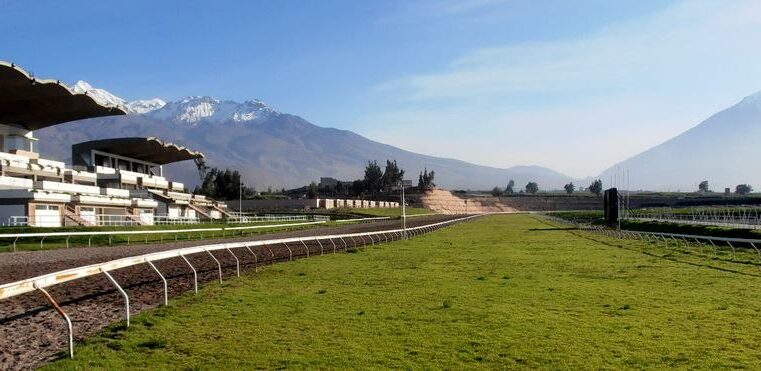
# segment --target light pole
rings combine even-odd
[[[239,184],[239,222],[242,222],[243,211],[242,208],[242,193],[243,183],[242,178]]]
[[[401,197],[402,217],[402,221],[403,239],[407,239],[406,224],[406,213],[405,196],[404,191],[405,193],[403,180],[398,184],[400,184],[401,192]]]

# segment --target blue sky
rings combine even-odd
[[[197,94],[237,100],[260,98],[279,110],[302,116],[318,125],[350,129],[374,139],[415,151],[500,167],[527,164],[543,165],[576,177],[596,175],[609,166],[677,134],[761,88],[761,2],[750,0],[711,1],[505,0],[381,1],[41,1],[0,0],[0,59],[13,61],[41,77],[71,82],[81,79],[128,99],[160,97],[169,100]]]

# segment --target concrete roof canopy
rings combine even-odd
[[[12,63],[0,61],[0,123],[17,125],[27,130],[35,130],[71,121],[79,120],[88,118],[127,114],[124,110],[118,107],[109,107],[100,104],[86,94],[78,94],[73,92],[67,87],[56,80],[40,80]]]
[[[92,150],[96,150],[120,156],[161,165],[192,159],[204,159],[203,153],[190,150],[187,148],[171,143],[166,143],[154,137],[142,138],[144,137],[128,137],[126,138],[115,138],[90,141],[76,144],[72,146],[72,154],[74,159],[79,159],[83,155],[88,156]]]

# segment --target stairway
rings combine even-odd
[[[210,214],[208,210],[206,208],[199,206],[191,204],[188,204],[188,208],[189,207],[206,218],[208,219],[212,219]]]
[[[84,219],[76,213],[76,210],[74,206],[67,204],[64,210],[64,217],[79,226],[94,226],[94,224]]]
[[[134,213],[134,208],[130,207],[128,207],[126,217],[134,222],[134,225],[142,225],[142,219]]]

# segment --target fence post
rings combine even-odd
[[[234,254],[230,248],[227,248],[227,251],[232,255],[236,262],[236,267],[237,277],[240,277],[240,264],[239,260],[235,254]]]
[[[320,247],[320,254],[321,256],[324,255],[324,251],[323,246],[320,241],[319,238],[316,237],[315,240],[319,245]]]
[[[308,259],[310,256],[309,248],[308,248],[303,239],[300,240],[301,243],[304,247],[306,251],[306,255]]]
[[[68,336],[69,354],[70,358],[74,358],[74,351],[73,330],[72,323],[69,317],[58,304],[53,298],[44,288],[40,287],[35,283],[34,286],[36,289],[43,293],[43,294],[48,301],[54,308],[64,319],[67,325],[68,332]]]
[[[728,245],[732,248],[732,260],[735,260],[736,257],[735,248],[731,243],[730,241],[727,241]]]
[[[118,283],[112,276],[108,271],[101,269],[101,270],[117,289],[125,299],[126,324],[128,328],[130,325],[130,305],[129,298],[127,294]]]
[[[255,272],[258,272],[258,260],[257,256],[253,251],[248,245],[244,245],[248,250],[254,257],[255,263]]]
[[[283,243],[288,250],[289,252],[289,261],[292,261],[293,257],[292,250],[288,246],[286,242],[283,242]]]
[[[270,247],[267,245],[264,246],[268,249],[268,250],[270,254],[270,258],[271,264],[274,264],[274,254]]]
[[[189,261],[183,254],[179,254],[179,255],[187,264],[191,269],[193,271],[194,279],[194,291],[197,295],[198,290],[198,286],[197,271]]]
[[[164,305],[167,306],[168,304],[168,286],[166,278],[163,275],[158,269],[150,260],[146,260],[146,261],[153,269],[159,276],[163,282],[164,288]]]
[[[217,258],[207,249],[204,249],[204,251],[206,251],[216,263],[218,265],[219,281],[221,285],[222,283],[222,269],[221,264]]]

